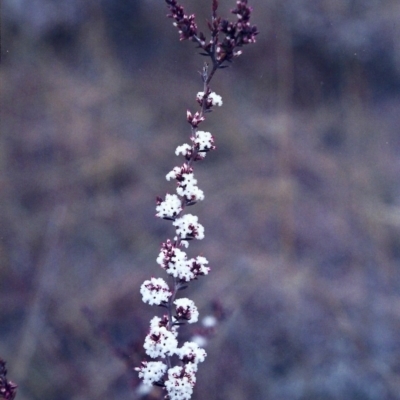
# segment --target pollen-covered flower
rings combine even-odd
[[[139,378],[143,378],[143,383],[147,385],[151,385],[156,382],[160,381],[163,376],[167,370],[167,365],[160,361],[142,361],[141,366],[134,369],[139,372]]]
[[[198,217],[191,214],[185,214],[185,215],[175,220],[173,224],[176,228],[177,235],[183,240],[199,239],[200,240],[204,238],[204,227],[198,223]]]
[[[184,320],[188,322],[189,323],[194,323],[198,321],[199,312],[198,311],[193,301],[187,298],[181,298],[176,300],[175,299],[174,303],[176,306],[176,315],[178,319]]]
[[[141,287],[140,292],[141,293],[143,302],[152,305],[159,305],[164,302],[167,302],[172,293],[169,289],[168,284],[161,278],[154,278],[154,277],[149,280],[144,281]]]

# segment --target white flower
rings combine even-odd
[[[143,378],[143,384],[147,385],[151,385],[155,382],[157,382],[162,378],[165,373],[167,369],[167,365],[160,361],[151,361],[149,362],[143,361],[141,367],[135,368],[139,373],[139,378]]]
[[[135,390],[137,397],[141,398],[149,394],[153,389],[153,385],[144,384],[143,381]],[[138,370],[138,368],[135,368],[135,370]]]
[[[190,145],[185,143],[185,144],[182,145],[177,147],[175,153],[178,157],[179,154],[183,154],[181,155],[185,156],[189,155],[191,151],[191,147]]]
[[[195,372],[193,367],[190,365],[183,366],[185,367],[177,366],[173,367],[168,370],[168,379],[165,383],[165,385],[168,395],[171,400],[189,400],[193,392],[193,388],[196,382]]]
[[[194,169],[187,164],[185,162],[181,167],[175,166],[177,167],[174,167],[172,171],[171,171],[166,175],[166,179],[169,181],[171,179],[176,179],[181,182],[183,175],[192,173]]]
[[[211,92],[208,96],[207,100],[210,101],[213,106],[222,106],[223,103],[222,100],[221,96],[215,93],[216,92]],[[204,92],[198,92],[196,98],[200,105],[203,100],[204,96]],[[221,48],[217,48],[217,52],[219,52]]]
[[[208,343],[208,341],[206,337],[201,335],[194,335],[191,339],[191,341],[195,343],[200,347],[205,347]]]
[[[160,201],[156,208],[157,213],[156,216],[162,218],[175,218],[182,210],[182,206],[181,201],[177,195],[166,194],[165,200],[164,201]]]
[[[151,319],[150,324],[150,332],[152,332],[154,330],[156,330],[161,327],[167,327],[169,320],[167,315],[164,315],[163,318],[158,317],[156,316]],[[172,326],[171,331],[175,336],[176,338],[177,336],[177,331],[179,327],[180,326]]]
[[[195,238],[200,240],[204,238],[204,227],[198,223],[198,217],[191,214],[185,214],[185,215],[175,220],[173,224],[176,228],[177,235],[183,240],[187,240]]]
[[[183,173],[179,183],[182,186],[194,186],[197,184],[197,180],[194,178],[194,174],[192,173],[185,173],[184,175]]]
[[[186,253],[180,249],[176,247],[169,240],[165,243],[163,243],[161,250],[157,258],[157,263],[170,275],[174,277],[188,282],[200,276],[207,275],[211,269],[207,265],[208,261],[205,257],[201,256],[188,260]],[[181,243],[187,243],[186,241]]]
[[[196,277],[202,275],[206,275],[210,272],[210,268],[205,265],[208,264],[208,260],[204,257],[202,256],[198,256],[194,259],[190,259],[191,266],[190,268],[193,273]]]
[[[180,167],[176,167],[166,175],[166,180],[176,179],[178,183],[177,191],[178,195],[184,197],[188,203],[194,203],[200,200],[204,200],[204,192],[197,187],[197,181],[194,177],[193,172],[193,168],[185,163]],[[162,201],[159,203],[160,209],[159,216],[164,212],[167,216],[172,214],[178,210],[181,211],[181,206],[176,199],[171,198],[169,203],[164,205]],[[178,214],[174,214],[173,217],[174,217]]]
[[[204,94],[204,92],[202,91],[200,92],[198,92],[196,96],[197,101],[199,101],[199,102],[203,100]]]
[[[202,319],[202,325],[207,328],[212,328],[216,326],[218,321],[217,320],[214,316],[210,315],[206,316]]]
[[[158,257],[157,258],[157,263],[163,268],[165,268],[173,254],[174,254],[176,248],[169,238],[165,243],[162,243],[161,250]]]
[[[174,303],[176,306],[176,314],[178,319],[182,319],[187,320],[188,323],[194,323],[198,321],[199,312],[198,311],[193,301],[187,298],[181,298],[176,300],[175,299]]]
[[[191,342],[185,342],[183,346],[181,348],[177,349],[176,353],[180,359],[184,361],[186,363],[192,363],[196,365],[199,363],[204,361],[207,354],[206,354],[205,350],[199,347],[197,343]]]
[[[189,241],[182,241],[180,245],[183,247],[188,248],[189,246]],[[176,235],[174,238],[175,242],[176,241],[179,239]]]
[[[162,319],[159,317],[156,316],[152,318],[150,322],[150,331],[157,329],[162,326],[166,326],[162,324]]]
[[[204,347],[207,346],[208,342],[207,338],[205,336],[199,335],[195,335],[191,337],[190,340],[195,343],[200,347]]]
[[[168,263],[168,267],[166,270],[169,274],[175,277],[188,281],[193,278],[193,274],[191,272],[190,267],[188,263],[186,253],[179,249],[176,249],[175,254],[171,259],[172,260]]]
[[[222,97],[214,92],[211,92],[209,95],[209,99],[211,99],[213,105],[222,106],[222,105],[223,104]]]
[[[146,336],[144,346],[143,346],[146,351],[146,354],[153,358],[169,356],[175,354],[177,347],[178,343],[176,338],[176,334],[170,331],[164,327],[152,327],[150,333]]]
[[[147,280],[141,285],[140,294],[141,292],[143,302],[152,305],[159,305],[163,302],[167,302],[172,293],[170,291],[167,283],[161,278],[154,278],[154,277],[149,280]]]
[[[192,138],[199,152],[203,152],[215,149],[214,143],[214,139],[211,133],[209,132],[201,131],[197,131],[194,138]]]
[[[168,252],[162,249],[157,259],[157,263],[170,275],[177,278],[187,281],[194,279],[194,275],[190,267],[190,263],[188,262],[186,253],[178,248],[173,248],[173,250]]]
[[[181,169],[180,167],[174,167],[172,171],[169,172],[166,176],[166,178],[168,181],[172,179],[176,179],[177,175],[180,173]]]
[[[191,182],[190,183],[185,185],[181,184],[178,186],[176,190],[178,194],[179,195],[186,198],[189,202],[193,203],[199,201],[204,200],[204,192]],[[195,180],[194,178],[194,182],[198,182]]]

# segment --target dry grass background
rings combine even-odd
[[[400,9],[397,1],[254,1],[254,20],[261,32],[257,44],[246,49],[242,58],[216,76],[213,89],[223,97],[224,106],[209,116],[205,127],[215,135],[218,148],[195,171],[207,199],[195,209],[206,229],[206,239],[191,247],[209,258],[213,274],[188,289],[205,316],[213,300],[221,301],[229,314],[208,346],[208,359],[200,369],[194,399],[331,400],[398,400],[400,365],[400,112]],[[140,361],[137,344],[141,343],[154,310],[140,302],[139,286],[147,276],[162,274],[154,262],[161,242],[172,235],[170,224],[154,218],[155,197],[173,189],[163,177],[178,161],[173,154],[175,147],[187,140],[186,108],[195,108],[194,96],[202,85],[197,73],[203,63],[190,43],[179,43],[161,1],[70,1],[62,5],[46,0],[3,2],[1,85],[0,192],[0,355],[8,361],[9,377],[19,384],[19,400],[84,400],[106,398],[135,399],[136,378],[129,366]],[[205,18],[208,14],[208,1],[186,1],[187,7]],[[232,4],[221,0],[221,10],[227,13]]]

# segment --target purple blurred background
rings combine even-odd
[[[195,172],[206,199],[191,210],[205,227],[206,239],[191,245],[191,251],[209,258],[212,274],[190,286],[185,295],[195,300],[202,315],[208,315],[212,301],[220,301],[228,314],[207,346],[208,358],[200,367],[193,400],[397,400],[400,392],[400,2],[368,0],[253,0],[253,21],[261,31],[256,44],[247,47],[231,68],[218,72],[211,88],[223,97],[224,106],[210,114],[202,128],[213,132],[218,149],[197,166]],[[145,278],[165,275],[156,264],[160,243],[173,235],[172,224],[155,218],[155,198],[175,189],[164,177],[180,160],[174,156],[175,147],[187,141],[190,133],[185,109],[196,109],[195,94],[203,88],[198,72],[204,61],[191,42],[180,42],[162,0],[4,0],[2,4],[0,180],[0,356],[7,361],[8,377],[19,385],[17,400],[96,400],[102,398],[138,399],[136,374],[131,368],[141,360],[141,346],[151,317],[160,311],[141,302],[139,287]],[[210,13],[210,1],[181,0],[188,13],[196,12],[200,29]],[[220,0],[220,14],[226,18],[235,2]],[[160,393],[156,390],[142,399],[159,399]]]

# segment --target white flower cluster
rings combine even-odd
[[[215,92],[213,92],[207,97],[211,99],[213,105],[221,107],[223,103],[222,98],[219,94],[218,96]]]
[[[186,198],[189,202],[193,203],[204,199],[204,195],[203,191],[196,186],[197,181],[192,174],[185,174],[183,178],[182,182],[179,183],[177,190],[178,195]]]
[[[142,298],[143,302],[152,305],[159,305],[167,302],[169,298],[172,294],[169,289],[168,284],[161,278],[154,278],[154,277],[150,280],[146,280],[142,285],[140,291]]]
[[[176,232],[179,237],[183,240],[199,239],[200,240],[204,238],[204,227],[198,223],[198,217],[191,214],[186,214],[181,217],[175,220],[173,224],[176,228]]]
[[[207,353],[194,342],[185,342],[183,346],[179,348],[177,338],[177,328],[170,330],[168,328],[168,317],[164,315],[163,319],[155,316],[150,323],[150,331],[146,337],[144,347],[147,353],[151,358],[166,357],[176,354],[183,363],[183,366],[177,366],[169,369],[167,380],[164,381],[163,378],[167,371],[167,365],[161,361],[143,361],[140,367],[136,368],[140,377],[145,385],[151,385],[155,383],[160,383],[164,385],[171,400],[190,399],[196,379],[195,374],[197,371],[199,363],[204,361]],[[198,312],[192,301],[188,299],[179,299],[174,302],[177,306],[177,312],[185,315],[194,321],[198,319]],[[177,314],[176,320],[180,318]]]
[[[174,303],[176,306],[176,312],[178,319],[187,320],[188,323],[194,323],[198,321],[199,312],[198,311],[193,301],[187,298],[182,298],[175,300]]]
[[[168,379],[165,384],[166,389],[171,400],[189,400],[193,392],[193,388],[196,382],[196,378],[195,374],[197,370],[194,365],[188,364],[182,367],[178,366],[169,369],[168,374]]]
[[[172,171],[170,171],[166,176],[166,178],[169,182],[169,180],[174,179],[178,180],[178,182],[184,179],[184,175],[191,174],[193,173],[193,168],[189,166],[189,165],[185,163],[180,167],[174,167]]]
[[[198,131],[197,131],[194,138],[191,139],[194,141],[195,145],[199,152],[206,152],[215,149],[213,136],[212,136],[210,132]]]
[[[160,326],[152,321],[150,331],[145,339],[144,348],[146,350],[146,354],[153,358],[171,356],[175,353],[178,345],[177,336],[177,331],[168,330],[168,328],[164,326]]]
[[[193,169],[186,164],[180,167],[176,167],[166,175],[166,180],[176,179],[178,184],[177,189],[177,194],[185,199],[186,203],[193,204],[204,199],[204,194],[202,190],[197,187],[197,181],[194,177],[193,173]],[[164,208],[171,208],[169,205]],[[171,196],[175,196],[179,199],[176,195],[169,195]],[[184,147],[184,145],[179,147]],[[174,207],[174,212],[176,209]],[[175,197],[174,200],[175,203]]]
[[[196,343],[192,342],[185,342],[183,346],[177,350],[176,354],[177,354],[179,358],[187,363],[191,363],[195,365],[197,367],[198,362],[202,362],[205,360],[206,354],[205,350],[199,347]]]
[[[174,219],[182,210],[182,204],[180,198],[176,195],[166,194],[165,200],[159,202],[156,208],[157,213],[156,214],[157,217],[168,219]]]
[[[173,278],[171,287],[161,278],[152,278],[144,282],[140,289],[143,302],[164,307],[169,311],[162,317],[153,317],[150,323],[150,329],[145,339],[144,348],[147,355],[154,359],[163,358],[167,361],[143,361],[140,367],[136,368],[144,385],[157,385],[165,388],[168,400],[190,400],[196,380],[196,374],[199,363],[205,360],[206,352],[194,341],[185,342],[180,348],[178,344],[178,327],[186,323],[196,323],[199,318],[199,312],[194,302],[187,298],[176,298],[178,291],[185,288],[188,282],[208,274],[210,270],[207,259],[201,255],[190,259],[181,248],[188,247],[189,241],[196,239],[200,240],[204,238],[204,228],[198,221],[198,217],[191,214],[182,214],[184,208],[204,199],[204,192],[198,188],[193,172],[193,163],[203,159],[208,151],[215,150],[214,139],[210,132],[198,131],[197,127],[205,118],[203,114],[213,106],[222,105],[222,98],[208,89],[206,97],[202,91],[197,96],[198,102],[202,105],[202,109],[193,115],[188,111],[187,119],[192,128],[191,145],[186,143],[177,147],[175,152],[177,156],[182,155],[186,160],[183,165],[174,167],[166,176],[167,181],[174,179],[177,183],[176,194],[166,194],[165,199],[157,198],[156,217],[171,220],[176,231],[176,235],[173,242],[169,240],[162,244],[160,252],[157,258],[157,263]],[[171,356],[176,356],[182,363],[178,366],[172,366]]]
[[[186,143],[182,145],[177,147],[175,153],[178,157],[181,154],[186,157],[191,155],[191,146],[188,144]]]
[[[157,263],[170,275],[183,281],[188,282],[195,279],[199,276],[209,274],[210,268],[206,266],[208,262],[206,258],[202,256],[198,256],[188,260],[186,253],[173,245],[168,241],[163,244],[161,250],[157,259]]]
[[[155,382],[161,380],[167,369],[167,366],[163,362],[157,361],[151,361],[149,362],[143,361],[141,366],[142,367],[138,368],[139,372],[139,378],[143,378],[143,383],[147,385],[151,385]]]
[[[216,106],[222,106],[223,103],[222,98],[222,97],[214,92],[212,92],[208,94],[207,98],[207,102],[211,104],[209,105]],[[204,92],[198,92],[196,98],[201,105],[204,99]]]

